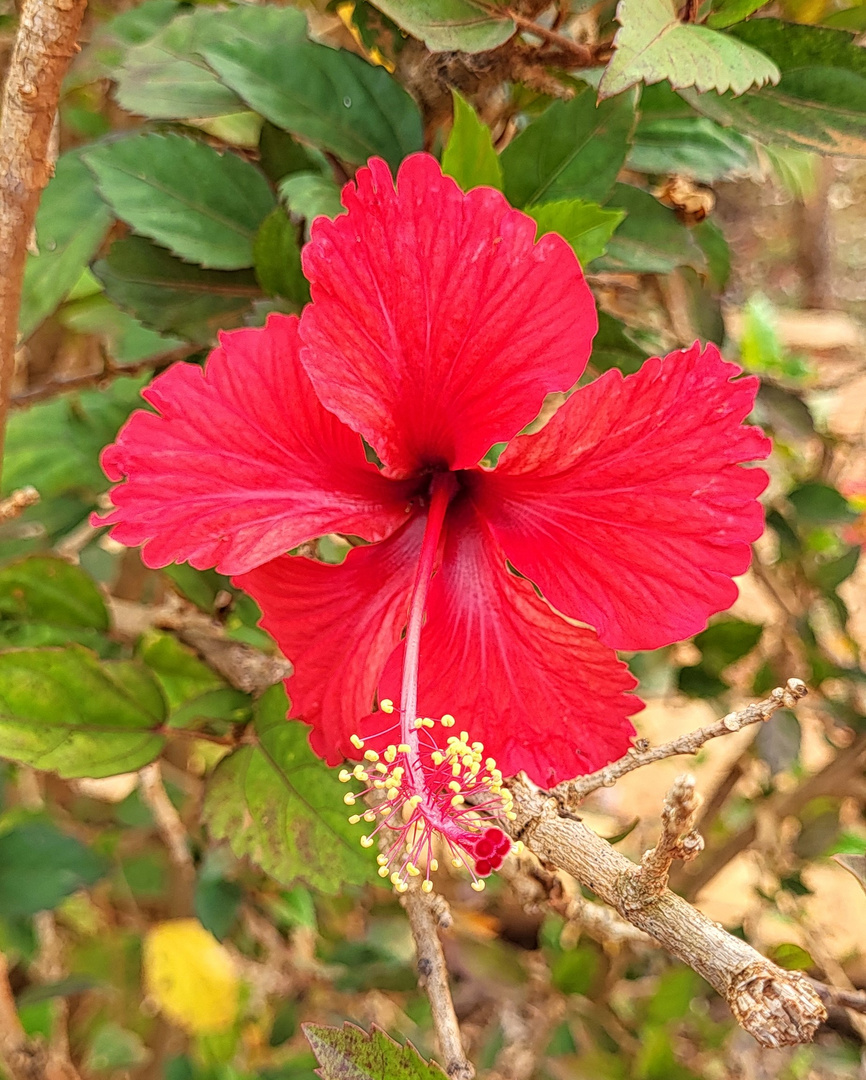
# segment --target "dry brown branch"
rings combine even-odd
[[[76,42],[87,0],[24,0],[4,90],[0,126],[0,265],[4,269],[0,277],[0,457],[13,378],[24,267],[40,195],[52,173],[51,137],[63,78],[77,47]]]
[[[811,984],[824,1003],[828,1006],[842,1008],[866,1015],[866,991],[846,989],[829,985],[814,979],[809,979]]]
[[[419,983],[426,993],[430,1002],[434,1025],[446,1073],[454,1080],[473,1080],[476,1070],[466,1057],[450,991],[447,966],[438,933],[439,927],[446,928],[450,925],[450,914],[444,900],[435,894],[424,893],[414,879],[408,891],[400,899],[407,912],[416,949]]]
[[[190,878],[194,876],[194,863],[189,850],[187,833],[179,814],[168,796],[163,783],[160,763],[156,761],[144,767],[139,774],[139,782],[143,799],[152,813],[157,828],[164,842],[173,865]]]
[[[0,1062],[12,1080],[36,1080],[44,1064],[44,1055],[39,1047],[33,1045],[28,1039],[19,1019],[9,978],[8,964],[4,955],[0,951]]]
[[[662,829],[659,841],[655,847],[644,853],[639,871],[631,878],[631,884],[643,902],[649,902],[662,894],[667,887],[670,868],[674,861],[689,862],[698,856],[704,847],[703,839],[694,827],[701,801],[696,792],[694,776],[683,774],[677,778],[665,799],[662,814]]]
[[[697,971],[726,999],[737,1021],[765,1047],[778,1047],[811,1041],[820,1023],[826,1018],[826,1008],[803,974],[782,970],[669,890],[650,898],[632,884],[642,871],[572,815],[565,816],[558,801],[519,778],[511,784],[517,818],[510,830],[544,863],[564,869],[632,924],[654,937],[665,949]]]
[[[622,776],[646,765],[674,756],[696,754],[704,744],[712,739],[738,731],[749,725],[766,721],[780,708],[791,708],[809,692],[800,679],[789,679],[786,688],[775,688],[768,698],[736,712],[732,712],[712,724],[681,736],[657,747],[644,747],[640,742],[619,760],[594,773],[557,786],[552,792],[565,808],[572,811],[592,792],[602,787],[610,787]]]
[[[15,491],[0,502],[0,524],[15,519],[29,507],[38,504],[40,497],[35,487],[28,486]]]

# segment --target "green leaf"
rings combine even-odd
[[[808,576],[822,591],[829,592],[833,591],[853,574],[859,562],[862,550],[860,546],[853,546],[846,553],[835,559],[821,563],[810,569]]]
[[[592,346],[591,366],[600,373],[616,367],[625,374],[632,374],[639,370],[648,355],[628,334],[628,328],[622,323],[605,312],[598,311],[599,329]]]
[[[309,300],[309,284],[303,275],[298,237],[299,227],[292,221],[281,207],[277,207],[263,222],[256,237],[253,248],[256,277],[266,293],[273,296],[282,296],[291,301],[300,308]]]
[[[798,487],[789,493],[788,500],[794,508],[800,521],[809,525],[815,525],[835,523],[848,523],[857,519],[858,514],[849,504],[847,500],[835,487],[819,482],[811,482]]]
[[[344,212],[340,197],[340,189],[333,180],[311,172],[299,172],[286,177],[279,184],[280,196],[293,214],[304,219],[310,224],[317,216],[323,215],[331,219]]]
[[[706,25],[713,29],[720,30],[742,21],[767,4],[769,0],[722,0],[720,4],[715,5],[715,9],[706,20]]]
[[[680,119],[647,119],[642,116],[635,133],[632,147],[627,158],[627,168],[646,174],[683,175],[705,183],[755,174],[758,165],[753,144],[739,133],[726,129],[704,117],[691,117]]]
[[[717,676],[707,671],[702,664],[680,668],[677,678],[677,687],[680,692],[690,697],[702,699],[710,699],[719,698],[729,690],[728,685]]]
[[[218,330],[239,326],[249,311],[253,300],[261,294],[251,271],[206,271],[175,258],[168,252],[141,237],[130,237],[113,243],[107,257],[94,264],[93,271],[103,284],[110,300],[156,331],[172,333],[188,340],[206,345],[214,342]]]
[[[442,170],[446,174],[453,177],[464,191],[483,185],[502,190],[503,180],[501,164],[493,145],[490,129],[479,119],[474,109],[457,91],[452,89],[454,117],[453,125],[442,155]]]
[[[172,710],[208,691],[225,687],[224,683],[211,668],[200,660],[195,653],[171,635],[157,630],[150,630],[142,639],[138,647],[139,658],[157,678]]]
[[[0,836],[0,914],[4,917],[29,917],[40,911],[53,909],[66,897],[79,889],[88,887],[104,876],[108,868],[107,862],[75,838],[46,823],[33,822],[14,827]]]
[[[29,254],[26,261],[19,321],[19,335],[26,339],[39,324],[57,308],[76,283],[105,236],[111,221],[111,215],[98,195],[92,175],[82,161],[78,151],[60,155],[55,171],[42,196],[35,222],[37,253]]]
[[[61,559],[46,557],[31,557],[0,569],[0,614],[3,618],[50,624],[60,627],[77,627],[107,630],[109,626],[108,612],[98,587],[81,569]]]
[[[814,968],[816,963],[807,951],[795,943],[780,943],[772,948],[770,953],[771,957],[778,965],[787,970],[804,971]]]
[[[265,177],[253,166],[233,153],[221,154],[208,145],[177,135],[135,134],[97,147],[86,154],[84,159],[95,174],[100,192],[116,214],[137,232],[169,248],[174,254],[209,268],[229,270],[253,266],[252,243],[260,224],[274,206],[274,198]]]
[[[628,94],[596,104],[594,89],[586,85],[568,102],[557,101],[514,139],[500,156],[504,177],[504,192],[514,206],[522,207],[535,203],[574,198],[582,198],[600,202],[605,200],[627,155],[630,137],[635,121],[635,94]]]
[[[242,112],[246,106],[234,92],[222,84],[198,53],[203,44],[233,32],[234,11],[221,12],[208,8],[196,8],[191,14],[180,15],[149,40],[128,50],[117,76],[116,97],[121,106],[131,112],[155,119],[187,119],[223,116]]]
[[[350,52],[334,50],[306,40],[306,19],[302,12],[286,8],[248,7],[237,15],[236,31],[231,37],[205,45],[202,51],[206,61],[242,100],[272,123],[337,155],[347,162],[362,163],[375,154],[382,157],[395,169],[404,156],[423,147],[421,115],[410,95],[381,67],[375,67]]]
[[[302,723],[286,720],[287,701],[282,687],[272,687],[259,699],[255,724],[258,746],[245,746],[220,762],[209,783],[203,809],[204,818],[213,837],[227,840],[237,857],[248,856],[284,886],[303,881],[329,895],[337,894],[348,884],[359,884],[372,880],[372,864],[359,845],[359,833],[348,822],[343,796],[345,792],[335,773],[324,765],[308,747],[308,730]]]
[[[798,25],[773,18],[759,18],[733,26],[729,33],[744,43],[765,53],[776,63],[782,75],[778,86],[748,92],[741,97],[705,95],[686,89],[680,93],[697,111],[726,126],[731,126],[763,142],[777,142],[827,153],[866,157],[866,51],[855,44],[851,35],[840,30]]]
[[[706,269],[706,258],[691,233],[679,220],[674,211],[664,206],[647,191],[628,184],[617,184],[606,206],[626,211],[627,216],[611,239],[607,252],[594,269],[646,273],[668,273],[680,266],[690,265],[698,270]]]
[[[821,18],[820,22],[826,26],[858,33],[866,32],[866,4],[861,2],[841,11],[833,12]]]
[[[117,366],[131,364],[160,354],[179,349],[184,343],[178,338],[162,335],[142,325],[138,320],[114,306],[104,295],[100,284],[93,279],[100,291],[83,299],[65,303],[58,316],[63,326],[78,334],[92,335],[98,339]]]
[[[625,216],[625,211],[605,209],[596,203],[575,199],[546,203],[529,207],[526,212],[538,223],[538,237],[548,232],[558,233],[570,244],[581,263],[586,264],[603,254],[611,237]]]
[[[166,717],[166,704],[157,682],[141,665],[133,661],[99,661],[86,650],[74,645],[66,649],[19,650],[0,653],[0,756],[56,773],[65,778],[102,777],[137,770],[157,757],[165,741],[159,731]]]
[[[720,675],[725,668],[747,654],[755,647],[763,632],[763,626],[732,618],[727,618],[716,622],[694,638],[694,643],[702,655],[702,666],[714,675]]]
[[[741,94],[751,86],[779,82],[780,70],[767,56],[740,41],[701,26],[680,22],[674,0],[619,0],[616,17],[621,26],[614,39],[615,51],[599,83],[599,97],[605,98],[618,94],[639,82],[650,84],[666,80],[675,88],[694,87],[700,92],[711,90]]]
[[[468,53],[484,52],[496,48],[512,37],[517,28],[504,11],[501,17],[491,15],[484,7],[469,0],[373,0],[375,6],[387,15],[405,31],[424,42],[430,51],[458,51]]]
[[[342,1029],[306,1023],[302,1027],[320,1066],[318,1074],[323,1080],[446,1080],[446,1075],[436,1064],[425,1062],[410,1043],[402,1047],[374,1025],[369,1035],[360,1028],[346,1022]]]

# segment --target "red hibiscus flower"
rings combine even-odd
[[[331,764],[358,754],[357,738],[387,725],[375,699],[399,700],[404,775],[418,767],[416,716],[454,715],[509,776],[521,770],[543,786],[600,767],[627,751],[639,700],[628,693],[635,683],[613,649],[650,649],[693,635],[737,596],[732,577],[744,572],[764,518],[757,498],[767,482],[763,470],[740,466],[768,455],[768,439],[743,423],[758,388],[710,344],[651,359],[628,379],[614,370],[573,393],[540,432],[520,436],[550,392],[572,389],[585,369],[597,323],[592,297],[571,248],[556,234],[535,240],[536,224],[491,188],[462,193],[428,154],[406,159],[395,184],[384,162],[372,160],[343,191],[344,216],[316,220],[303,259],[313,298],[300,320],[272,314],[265,328],[226,333],[204,367],[177,363],[143,393],[157,412],[136,412],[102,458],[114,488],[113,537],[142,547],[151,567],[174,560],[231,574],[262,606],[263,623],[295,666],[287,685],[294,715],[311,724],[313,749]],[[285,553],[330,531],[362,538],[339,567]],[[474,761],[467,733],[435,767],[478,768],[497,771]],[[482,860],[501,861],[498,837],[481,835]],[[510,442],[493,470],[479,464],[494,443]]]

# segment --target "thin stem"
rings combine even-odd
[[[412,748],[406,758],[407,784],[414,791],[420,794],[424,793],[420,763],[419,731],[415,726],[418,704],[418,675],[420,651],[420,638],[426,606],[427,595],[448,505],[457,487],[453,474],[448,472],[434,474],[431,486],[430,502],[420,556],[410,601],[405,644],[400,707],[401,713],[401,741]]]

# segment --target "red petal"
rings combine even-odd
[[[263,610],[261,625],[271,634],[296,670],[286,683],[292,706],[292,715],[314,726],[310,741],[314,751],[331,765],[357,755],[349,740],[372,707],[375,692],[384,664],[398,643],[406,621],[408,605],[426,519],[420,514],[394,535],[380,544],[352,548],[342,566],[327,565],[301,557],[284,556],[234,579],[234,583],[251,594]]]
[[[427,621],[422,632],[419,683],[419,711],[434,718],[450,712],[474,740],[478,738],[506,776],[523,770],[543,787],[601,767],[627,752],[634,729],[627,717],[642,708],[639,700],[626,692],[636,683],[612,650],[600,644],[594,632],[565,621],[538,596],[529,582],[508,572],[502,550],[468,500],[450,509],[442,564],[430,587]],[[402,644],[387,663],[380,694],[398,700],[403,653]]]
[[[116,509],[100,523],[114,523],[113,538],[130,546],[144,544],[143,560],[152,567],[183,560],[200,569],[214,566],[223,573],[243,572],[313,538],[335,530],[378,541],[405,522],[410,492],[406,484],[389,480],[366,459],[360,438],[321,406],[298,358],[298,319],[273,314],[264,329],[244,329],[224,334],[203,369],[194,364],[176,364],[159,377],[142,394],[159,412],[136,411],[119,433],[116,443],[103,452],[102,465],[111,480],[127,479],[111,492]]]
[[[763,532],[763,512],[757,498],[769,480],[764,470],[737,465],[767,456],[772,445],[759,429],[740,425],[753,406],[759,380],[751,378],[730,381],[741,369],[723,361],[714,344],[701,351],[697,343],[689,349],[646,361],[639,372],[625,379],[613,370],[574,394],[539,433],[519,438],[504,452],[494,473],[474,475],[476,502],[516,568],[533,580],[556,608],[596,627],[602,642],[617,648],[650,649],[689,637],[704,627],[709,616],[730,606],[738,594],[731,577],[745,572],[750,560],[749,544]]]
[[[547,391],[571,388],[584,369],[597,325],[594,303],[573,252],[559,236],[546,235],[535,245],[536,223],[511,207],[498,191],[480,187],[464,195],[430,155],[416,153],[401,164],[396,191],[386,163],[374,158],[342,192],[348,214],[316,221],[304,253],[304,269],[311,282],[313,302],[302,315],[302,358],[323,404],[366,438],[393,474],[406,475],[431,464],[457,469],[474,466],[495,442],[510,439],[537,414]]]

